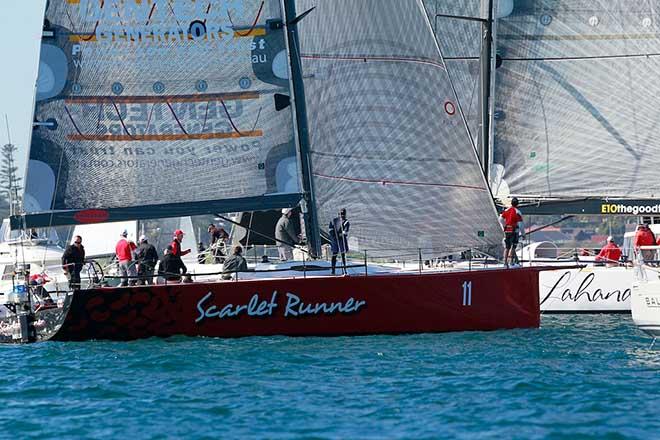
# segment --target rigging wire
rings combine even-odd
[[[123,128],[126,133],[132,140],[136,140],[136,137],[130,133],[125,124],[118,107],[117,106],[117,105],[112,97],[109,98],[116,112],[120,122]]]
[[[262,1],[257,14],[252,25],[249,30],[245,33],[243,33],[239,31],[235,31],[239,36],[244,37],[249,36],[254,30],[255,29],[263,10],[265,2],[263,1]],[[233,22],[229,9],[227,9],[227,14],[231,24],[232,24],[232,28],[236,26]]]
[[[526,231],[526,235],[530,235],[534,233],[542,230],[560,223],[565,222],[563,221],[576,217],[573,215],[567,215],[558,220],[541,226],[527,232]]]
[[[252,229],[251,227],[247,227],[243,225],[220,214],[216,214],[216,218],[217,217],[232,224],[232,225],[241,227],[247,229],[260,237],[275,241],[276,243],[280,243],[285,244],[294,248],[297,245],[294,243],[290,243],[276,238]],[[301,251],[307,254],[311,255],[309,251],[303,247],[298,247]]]

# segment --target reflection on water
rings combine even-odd
[[[640,348],[632,349],[627,351],[631,359],[631,364],[660,370],[660,344],[654,343],[657,341],[652,340],[646,349]]]

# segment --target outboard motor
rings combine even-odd
[[[29,290],[27,282],[30,268],[29,264],[17,264],[15,270],[12,281],[13,286],[12,291],[5,294],[5,302],[4,306],[9,310],[10,315],[3,319],[4,334],[2,336],[11,338],[12,341],[25,343],[31,342],[36,340],[36,331],[34,325],[34,316],[31,308]]]

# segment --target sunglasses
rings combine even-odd
[[[73,243],[77,244],[81,244],[83,242],[81,241],[76,241]]]

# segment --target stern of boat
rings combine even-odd
[[[27,295],[17,295],[7,298],[4,303],[0,305],[0,343],[17,344],[39,342],[51,339],[62,327],[71,305],[74,292],[62,293],[56,301],[35,303],[27,300]]]
[[[631,304],[632,317],[635,324],[642,330],[652,336],[656,337],[660,337],[660,269],[643,264],[636,266],[632,289]]]

